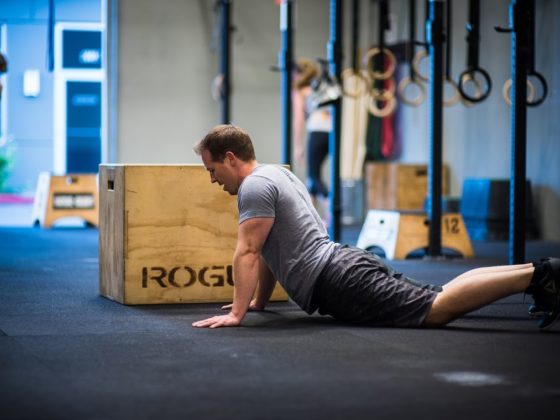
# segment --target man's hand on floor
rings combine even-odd
[[[206,319],[199,321],[193,323],[192,326],[198,328],[209,328],[230,327],[239,326],[241,322],[241,319],[239,319],[234,315],[231,312],[225,315],[216,316]]]

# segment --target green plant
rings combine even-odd
[[[12,149],[9,144],[4,143],[6,144],[0,145],[0,191],[4,191],[6,181],[7,181],[10,175],[13,164],[13,156]]]
[[[4,185],[9,175],[9,171],[8,168],[9,164],[9,160],[5,157],[4,156],[0,156],[0,191],[3,191],[4,187]]]

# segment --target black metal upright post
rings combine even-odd
[[[340,193],[340,147],[342,104],[340,98],[331,107],[332,129],[329,136],[329,151],[331,159],[331,186],[329,194],[332,219],[329,228],[329,234],[332,241],[340,241],[341,206]],[[330,32],[329,41],[327,45],[327,58],[329,62],[329,70],[331,74],[335,75],[338,81],[341,81],[342,52],[342,24],[343,20],[342,11],[342,0],[330,0]]]
[[[352,40],[351,38],[352,57],[351,61],[354,71],[358,72],[361,60],[359,56],[359,29],[360,27],[359,22],[360,0],[353,0],[352,3]]]
[[[47,67],[49,72],[53,72],[55,67],[54,58],[54,38],[55,16],[55,0],[49,0],[48,29],[48,40],[47,63]]]
[[[443,0],[430,0],[429,9],[429,18],[426,22],[426,31],[429,48],[430,64],[429,90],[430,140],[430,154],[428,175],[429,179],[428,186],[428,208],[429,232],[428,257],[437,257],[442,255],[441,248],[441,225],[442,203],[442,125],[443,103],[443,44],[444,40],[443,25],[443,11],[444,5]]]
[[[512,0],[510,7],[510,13],[512,32],[512,79],[511,100],[512,104],[511,111],[511,155],[510,182],[510,207],[509,230],[509,264],[517,264],[525,262],[525,218],[526,174],[526,129],[527,67],[529,52],[529,35],[528,31],[531,12],[534,13],[534,0]]]
[[[407,60],[410,66],[415,53],[416,33],[416,0],[409,0],[409,34],[410,44],[407,49]],[[411,70],[411,79],[414,74]]]
[[[278,66],[280,70],[280,81],[281,113],[282,125],[281,129],[282,143],[282,162],[287,165],[292,165],[292,71],[294,59],[293,44],[293,35],[292,30],[293,24],[292,20],[293,12],[293,0],[282,0],[280,7],[280,51],[278,54]]]
[[[292,112],[291,91],[293,60],[293,35],[292,30],[293,4],[293,0],[283,0],[281,4],[280,15],[281,47],[278,58],[281,75],[281,120],[282,162],[291,166],[292,134]]]
[[[389,30],[390,28],[388,0],[379,0],[378,35],[378,46],[381,51],[383,51],[385,47],[385,31]],[[377,70],[381,72],[385,71],[385,58],[383,53],[377,55],[375,65]],[[379,85],[380,88],[383,88],[383,81]]]
[[[230,59],[231,47],[231,0],[221,0],[221,43],[220,66],[220,73],[223,78],[223,82],[221,96],[221,120],[222,124],[229,124],[231,121],[230,109],[231,79]]]

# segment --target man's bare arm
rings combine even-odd
[[[206,327],[215,328],[225,326],[236,326],[240,324],[249,308],[252,299],[255,293],[261,272],[261,251],[274,222],[274,218],[253,218],[245,221],[239,225],[238,239],[233,261],[234,281],[234,296],[231,310],[227,315],[217,316],[193,323],[193,327]]]
[[[251,300],[248,311],[262,311],[268,303],[276,285],[276,281],[262,256],[260,258],[260,264],[257,289],[255,297]],[[222,310],[229,310],[233,307],[233,303],[222,306]]]
[[[251,303],[252,309],[257,310],[263,310],[269,301],[275,286],[276,282],[268,266],[264,260],[261,255],[260,259],[259,274],[259,280],[257,290],[255,297]]]

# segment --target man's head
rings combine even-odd
[[[256,159],[252,142],[248,134],[240,128],[232,125],[220,125],[215,127],[200,141],[194,147],[194,151],[201,156],[204,166],[210,174],[212,184],[217,183],[224,186],[224,190],[232,195],[236,195],[243,179],[250,173],[256,163]]]
[[[208,151],[213,161],[223,161],[227,152],[230,151],[239,159],[243,161],[248,162],[256,159],[252,142],[249,135],[241,128],[231,125],[218,125],[211,130],[207,135],[194,146],[194,151],[200,156],[204,150]]]

